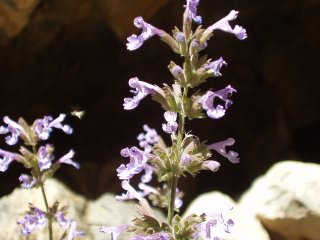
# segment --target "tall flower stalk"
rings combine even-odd
[[[67,134],[71,134],[73,131],[69,125],[62,125],[65,118],[65,114],[61,114],[55,120],[50,116],[46,116],[42,119],[36,119],[30,127],[22,117],[16,122],[6,116],[2,119],[6,125],[0,127],[0,134],[6,134],[5,142],[9,145],[16,145],[20,139],[25,143],[20,146],[19,153],[10,152],[0,149],[0,171],[5,172],[13,161],[21,163],[25,168],[30,169],[31,175],[21,174],[19,178],[22,187],[27,189],[36,188],[40,188],[45,207],[45,211],[30,204],[30,209],[23,218],[16,223],[22,226],[21,234],[28,236],[35,231],[43,228],[47,226],[48,230],[48,239],[53,240],[53,230],[52,226],[53,222],[57,222],[61,228],[68,231],[68,240],[71,240],[78,236],[84,235],[84,232],[76,231],[76,223],[73,219],[65,219],[66,207],[60,207],[57,201],[50,207],[44,186],[47,179],[51,178],[58,169],[60,168],[61,164],[68,164],[73,166],[78,169],[80,167],[78,163],[72,160],[75,151],[71,150],[59,159],[54,161],[53,153],[54,149],[51,144],[40,145],[41,142],[48,140],[53,129],[60,129]]]
[[[185,121],[207,117],[214,119],[221,119],[232,104],[231,95],[237,91],[230,85],[222,89],[202,91],[199,86],[210,78],[221,77],[221,67],[227,64],[222,57],[214,61],[205,55],[200,56],[200,52],[206,48],[209,40],[218,29],[235,35],[240,41],[247,37],[246,30],[240,26],[231,27],[230,22],[236,19],[238,12],[233,10],[225,17],[206,28],[202,28],[201,23],[202,19],[196,11],[200,0],[186,0],[182,31],[175,27],[171,35],[159,29],[144,21],[143,17],[137,17],[134,21],[134,25],[142,30],[141,34],[128,37],[127,49],[131,51],[140,48],[146,40],[156,35],[171,47],[174,52],[182,57],[183,61],[181,65],[171,61],[168,67],[174,79],[173,84],[169,85],[164,83],[162,87],[141,81],[136,77],[129,79],[129,85],[133,96],[124,99],[124,109],[129,110],[136,108],[145,97],[151,95],[153,99],[160,104],[165,111],[164,115],[165,123],[162,124],[162,128],[165,133],[170,134],[171,143],[167,146],[155,130],[144,124],[144,132],[138,136],[139,144],[141,149],[135,146],[123,149],[121,155],[130,159],[128,164],[121,164],[117,170],[119,179],[122,180],[122,187],[126,192],[116,198],[120,200],[136,199],[140,201],[139,215],[131,225],[116,227],[101,227],[100,232],[111,233],[112,239],[116,239],[122,231],[134,232],[135,236],[130,240],[165,239],[171,240],[186,239],[221,239],[221,234],[217,232],[230,233],[233,221],[225,218],[223,212],[198,215],[192,214],[182,220],[178,213],[182,203],[181,198],[183,194],[179,191],[178,186],[179,178],[188,175],[195,176],[202,170],[208,170],[215,172],[219,169],[220,163],[212,159],[212,150],[226,158],[232,163],[239,163],[238,153],[227,149],[234,144],[235,140],[231,138],[212,144],[207,144],[191,133],[185,127]],[[167,220],[163,221],[157,218],[150,207],[146,197],[156,206],[167,208]],[[139,186],[139,191],[130,185],[130,179],[143,172]],[[154,188],[148,185],[152,178],[153,174],[157,176],[158,183],[162,183],[162,187]],[[199,25],[194,31],[192,26],[194,22]]]

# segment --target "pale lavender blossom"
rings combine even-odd
[[[80,167],[79,163],[76,162],[71,159],[74,157],[75,152],[72,150],[69,151],[69,152],[62,157],[56,162],[61,163],[62,163],[71,165],[78,169],[80,168]]]
[[[136,199],[140,201],[142,200],[142,193],[137,191],[131,186],[129,181],[127,180],[123,180],[121,184],[122,188],[127,191],[126,193],[122,193],[121,195],[116,196],[116,200],[121,201],[125,200],[129,200]]]
[[[212,160],[206,160],[208,161],[204,161],[202,164],[202,169],[209,170],[213,172],[219,171],[218,170],[220,166],[220,163],[216,161]]]
[[[191,17],[195,23],[200,24],[201,24],[202,20],[201,16],[197,15],[197,9],[199,2],[199,0],[187,0],[186,9],[186,17],[190,19]]]
[[[192,157],[188,154],[184,154],[186,153],[182,154],[181,158],[180,159],[180,165],[184,167],[186,167],[190,165],[192,161]]]
[[[212,25],[205,31],[208,32],[212,32],[217,29],[234,34],[239,40],[243,40],[247,38],[246,30],[243,27],[236,25],[233,29],[228,22],[236,19],[239,12],[234,10],[232,10],[228,15]]]
[[[12,145],[16,144],[21,133],[22,134],[28,138],[28,135],[24,129],[16,122],[12,120],[7,116],[6,115],[3,119],[4,123],[5,123],[9,126],[6,127],[2,126],[0,128],[0,134],[4,134],[11,133],[11,135],[7,136],[5,139],[5,140],[8,145]]]
[[[178,43],[183,43],[185,41],[185,37],[183,33],[182,32],[178,32],[180,33],[176,34],[175,39]]]
[[[32,211],[24,216],[25,217],[17,222],[17,223],[22,226],[21,234],[29,236],[27,235],[29,235],[36,230],[44,228],[47,224],[47,222],[46,213],[41,210],[37,208],[32,208]]]
[[[158,232],[160,233],[156,233],[148,235],[139,234],[129,239],[130,240],[171,240],[173,239],[168,233],[164,232]]]
[[[128,42],[126,45],[128,50],[130,50],[130,51],[138,49],[146,40],[155,35],[157,35],[161,36],[162,34],[162,30],[160,30],[153,26],[145,22],[141,16],[134,18],[134,24],[137,28],[142,29],[142,33],[138,36],[136,34],[132,34],[131,36],[127,38]]]
[[[41,146],[38,151],[38,164],[41,171],[47,169],[49,169],[51,167],[53,158],[52,153],[53,149],[52,145],[48,144],[44,145],[46,146]]]
[[[145,172],[141,177],[141,181],[144,183],[150,182],[152,180],[152,176],[154,172],[155,168],[151,165],[147,163],[146,163],[143,168],[144,172]]]
[[[70,227],[72,220],[68,219],[65,218],[65,213],[61,211],[59,211],[55,213],[55,218],[59,225],[62,229],[66,229],[70,228]]]
[[[130,158],[129,163],[125,165],[123,164],[120,165],[117,170],[118,174],[116,175],[122,180],[127,180],[131,179],[134,175],[139,174],[144,168],[148,160],[148,154],[141,150],[136,147],[132,147],[130,148],[131,149],[127,148],[121,150],[121,155],[124,157],[128,157]]]
[[[42,119],[39,119],[35,120],[33,127],[39,138],[39,139],[43,140],[47,140],[49,137],[53,127],[54,128],[55,128],[63,130],[66,134],[72,134],[73,130],[69,125],[63,125],[62,122],[65,118],[66,116],[65,114],[61,114],[55,119],[54,119],[50,116],[46,116]]]
[[[158,142],[160,138],[160,137],[155,129],[151,128],[146,124],[143,125],[143,131],[144,129],[145,133],[140,133],[137,138],[137,139],[139,142],[139,146],[144,149],[144,150],[146,153],[150,153],[152,150],[152,146]]]
[[[119,226],[111,227],[102,226],[99,228],[99,232],[108,233],[106,234],[111,234],[111,240],[117,240],[120,234],[124,231],[130,227],[127,225],[121,225],[123,226]]]
[[[207,111],[207,115],[211,118],[216,119],[220,118],[224,116],[227,108],[232,104],[232,100],[229,99],[230,95],[234,92],[236,92],[236,90],[229,85],[225,88],[215,92],[211,91],[207,91],[207,93],[200,98],[199,101],[202,105],[202,108]],[[225,102],[224,106],[223,106],[219,104],[215,107],[213,103],[216,96]]]
[[[71,221],[70,227],[69,229],[68,236],[67,240],[72,240],[77,237],[80,236],[84,236],[86,235],[84,231],[78,231],[77,228],[77,223],[75,221]]]
[[[84,236],[85,234],[85,232],[83,231],[78,231],[77,228],[77,224],[73,219],[70,224],[69,233],[68,231],[68,236],[67,240],[72,240],[77,237],[80,236]]]
[[[205,64],[202,66],[207,70],[212,70],[215,76],[221,76],[220,70],[223,65],[227,65],[227,64],[223,59],[221,56],[218,60]]]
[[[130,91],[134,94],[133,98],[126,98],[124,99],[124,103],[123,105],[125,110],[129,110],[133,109],[138,106],[139,102],[148,95],[156,92],[156,88],[155,86],[145,82],[141,81],[136,77],[135,78],[131,78],[129,81],[129,85],[130,87],[136,89]]]
[[[234,225],[234,223],[232,219],[227,219],[229,220],[225,221],[222,213],[216,213],[212,214],[205,214],[206,221],[202,223],[196,225],[195,227],[197,231],[193,234],[193,239],[216,240],[225,239],[231,233],[231,229]]]
[[[150,194],[151,193],[159,195],[159,193],[157,189],[153,187],[142,182],[138,184],[138,186],[140,190],[142,190],[141,194],[142,196],[143,197],[144,197]]]
[[[164,117],[167,122],[167,123],[162,124],[162,127],[165,132],[170,134],[175,133],[178,127],[178,123],[176,122],[177,118],[177,113],[175,112],[166,111],[164,114]]]
[[[37,179],[32,176],[25,174],[21,174],[19,178],[20,183],[21,181],[21,186],[24,188],[29,189],[36,185],[37,181]]]
[[[1,148],[0,150],[0,170],[1,172],[5,172],[8,168],[12,161],[22,159],[23,157],[21,155],[14,153],[2,150]]]
[[[226,148],[228,146],[232,146],[235,142],[236,141],[232,138],[228,138],[228,139],[209,145],[209,149],[212,149],[216,151],[224,157],[226,157],[230,162],[234,163],[238,163],[240,162],[238,157],[238,153],[230,150],[231,151],[227,151]]]

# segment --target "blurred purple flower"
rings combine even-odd
[[[71,159],[72,158],[74,157],[75,152],[72,150],[69,151],[69,152],[62,157],[56,162],[61,163],[63,163],[71,165],[78,169],[80,168],[80,167],[79,163],[76,162]]]
[[[21,181],[21,186],[24,188],[29,189],[36,185],[37,181],[33,176],[30,176],[26,174],[21,174],[19,178],[20,183]]]
[[[220,163],[216,161],[212,160],[206,160],[208,161],[204,161],[202,164],[202,169],[209,170],[213,172],[219,171],[218,170],[220,166]]]
[[[167,122],[167,123],[162,124],[162,127],[165,132],[170,134],[175,133],[178,127],[178,125],[176,121],[177,119],[177,113],[175,112],[166,111],[164,114],[164,117]]]
[[[135,190],[130,184],[128,180],[123,180],[121,184],[122,188],[128,192],[124,193],[121,195],[116,196],[116,200],[121,201],[125,200],[129,200],[136,199],[140,201],[142,200],[142,193]]]
[[[129,226],[127,225],[121,225],[123,226],[110,227],[102,226],[99,228],[99,232],[108,233],[106,234],[111,234],[111,240],[117,240],[119,236],[121,233],[122,232],[129,228]]]
[[[232,93],[237,91],[229,85],[225,88],[215,92],[209,91],[198,100],[202,104],[202,108],[207,111],[207,115],[211,118],[216,119],[220,118],[225,115],[225,112],[228,107],[232,104],[232,102],[229,98]],[[226,103],[223,106],[219,104],[215,107],[213,104],[213,102],[217,96],[219,98]]]
[[[129,81],[129,85],[130,87],[136,89],[130,91],[134,94],[133,98],[126,98],[124,99],[124,103],[123,105],[125,110],[129,110],[133,109],[138,106],[139,102],[148,95],[156,92],[156,88],[155,86],[145,82],[141,81],[136,77],[135,78],[131,78]]]
[[[38,229],[44,228],[47,224],[47,222],[46,213],[37,208],[32,208],[32,211],[24,216],[25,217],[17,222],[17,223],[22,226],[21,234],[25,235],[29,235],[33,232]]]
[[[57,213],[56,211],[55,218],[59,225],[62,229],[68,229],[70,227],[71,223],[72,220],[68,219],[65,218],[65,213],[61,212],[63,211],[58,211]]]
[[[41,171],[47,169],[49,169],[51,167],[53,158],[52,153],[53,149],[52,145],[48,144],[44,145],[46,146],[41,146],[38,151],[38,164]]]
[[[190,19],[191,17],[195,23],[200,24],[202,23],[202,19],[200,15],[199,17],[197,14],[197,9],[199,2],[199,0],[187,0],[186,9],[186,17]]]
[[[21,133],[22,134],[26,136],[27,139],[28,137],[28,136],[25,130],[16,122],[12,120],[7,116],[6,115],[3,119],[4,123],[5,123],[9,126],[6,127],[2,126],[0,126],[0,134],[4,134],[11,133],[11,135],[7,136],[5,139],[5,140],[8,145],[12,145],[16,144]]]
[[[121,155],[124,157],[128,157],[130,158],[129,163],[125,165],[123,164],[120,165],[117,170],[118,174],[116,175],[122,180],[128,180],[132,178],[135,175],[141,172],[144,168],[146,163],[147,163],[148,157],[147,153],[141,150],[136,147],[132,147],[130,148],[131,149],[127,148],[121,150]]]
[[[135,236],[130,238],[129,240],[171,240],[173,239],[168,233],[162,232],[158,232],[160,233],[156,233],[149,235],[147,235],[139,234]]]
[[[2,150],[1,148],[0,151],[0,170],[1,172],[5,172],[8,168],[8,167],[12,161],[22,159],[23,157],[21,155],[14,153]]]
[[[132,34],[131,36],[127,38],[128,42],[126,45],[128,50],[130,50],[130,51],[138,49],[146,40],[155,35],[157,35],[161,36],[162,31],[151,25],[145,22],[141,16],[134,18],[134,24],[137,28],[142,29],[142,33],[138,36],[136,34]]]
[[[62,120],[63,122],[66,116],[65,114],[61,114],[55,119],[54,119],[50,116],[46,116],[42,119],[38,119],[34,121],[33,127],[35,131],[38,135],[39,139],[43,140],[47,140],[49,137],[53,127],[54,128],[55,128],[63,130],[66,134],[72,134],[73,130],[69,125],[62,125]]]
[[[220,70],[223,65],[227,65],[227,64],[223,59],[221,56],[218,60],[211,62],[208,63],[203,65],[203,67],[207,70],[208,70],[212,69],[214,73],[215,76],[221,76]]]
[[[231,229],[234,225],[234,223],[231,218],[226,221],[224,219],[222,213],[215,213],[213,214],[205,214],[206,221],[202,223],[196,225],[195,227],[197,231],[193,234],[193,239],[197,239],[216,240],[224,239],[226,238],[226,234],[230,234],[231,233]]]
[[[238,153],[233,151],[228,151],[227,153],[226,148],[228,146],[232,146],[235,142],[236,141],[232,138],[228,138],[228,139],[209,145],[209,149],[212,149],[216,151],[224,157],[226,157],[230,162],[234,163],[238,163],[240,162],[238,157]]]
[[[71,220],[68,236],[67,240],[72,240],[77,237],[80,236],[84,236],[85,234],[85,232],[83,231],[78,231],[77,229],[77,225],[76,221],[72,220]]]
[[[152,152],[152,146],[158,142],[160,138],[160,137],[155,129],[151,128],[147,125],[145,125],[147,124],[143,125],[143,130],[144,128],[145,133],[140,133],[137,138],[137,139],[139,142],[139,146],[144,149],[145,152],[148,153]]]

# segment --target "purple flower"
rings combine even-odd
[[[220,163],[216,161],[212,160],[206,160],[208,161],[204,161],[202,164],[202,169],[207,170],[209,170],[213,172],[219,171],[218,170],[220,166]]]
[[[129,228],[129,226],[127,225],[121,225],[123,226],[110,227],[102,226],[99,228],[99,232],[108,233],[106,234],[111,234],[111,240],[117,240],[119,236],[121,233],[122,232]]]
[[[26,174],[21,174],[19,178],[20,183],[21,181],[21,186],[24,188],[29,189],[33,187],[37,182],[36,178],[33,177]]]
[[[32,208],[31,212],[25,215],[23,219],[19,220],[17,223],[22,226],[21,234],[25,235],[29,235],[33,232],[38,229],[44,228],[47,224],[47,222],[46,213],[37,208]]]
[[[28,136],[24,129],[16,122],[12,120],[7,116],[6,115],[3,119],[4,123],[5,123],[9,126],[6,127],[2,126],[0,128],[0,134],[6,134],[10,132],[12,134],[5,138],[5,140],[8,145],[12,145],[16,144],[20,135],[21,134],[25,135],[27,138]]]
[[[159,35],[160,36],[162,35],[162,31],[151,25],[145,22],[141,16],[134,18],[134,24],[137,28],[142,29],[142,33],[138,36],[134,34],[127,38],[128,42],[126,45],[128,50],[130,50],[130,51],[138,49],[146,40],[155,35]]]
[[[200,24],[201,24],[202,20],[201,16],[197,16],[197,9],[199,2],[199,0],[187,0],[186,9],[186,15],[188,19],[192,18],[195,23]]]
[[[237,18],[238,12],[239,11],[232,10],[228,15],[209,27],[208,28],[206,31],[207,32],[212,32],[217,29],[234,34],[238,39],[243,40],[247,38],[246,30],[242,27],[237,25],[232,29],[232,28],[229,23],[229,21],[235,20]]]
[[[180,161],[180,165],[184,167],[188,167],[192,162],[192,157],[188,154],[184,154],[186,153],[182,154]]]
[[[55,128],[63,130],[66,134],[72,134],[73,130],[69,125],[62,125],[62,121],[64,120],[66,115],[65,114],[61,114],[57,117],[59,118],[54,119],[50,116],[46,116],[42,119],[39,119],[35,120],[33,127],[35,131],[38,135],[39,139],[43,140],[47,140],[49,137],[53,127],[54,128]]]
[[[196,225],[195,227],[197,231],[193,234],[193,239],[218,240],[228,238],[227,236],[231,231],[232,226],[233,227],[234,223],[231,218],[226,221],[224,219],[222,213],[215,213],[213,214],[205,214],[206,221],[202,223]]]
[[[207,70],[213,69],[212,70],[215,76],[221,76],[220,70],[223,65],[227,65],[227,64],[223,59],[221,56],[218,60],[205,64],[202,66]]]
[[[140,201],[142,200],[142,193],[135,190],[130,184],[128,180],[123,180],[121,184],[122,188],[128,192],[121,194],[123,195],[117,196],[116,195],[116,200],[121,201],[125,200],[129,200],[136,199]]]
[[[129,163],[126,165],[122,164],[118,167],[117,172],[118,172],[117,176],[122,180],[128,180],[132,178],[135,175],[141,172],[144,168],[146,163],[147,163],[148,157],[147,153],[141,150],[136,147],[132,147],[130,148],[131,149],[127,148],[121,150],[121,155],[124,157],[129,157],[130,159]]]
[[[198,101],[202,104],[202,108],[207,111],[207,115],[211,118],[216,119],[220,118],[225,115],[225,112],[228,107],[232,104],[232,102],[229,98],[230,95],[234,92],[236,92],[235,88],[234,90],[230,85],[225,88],[221,90],[215,92],[209,91],[203,96]],[[213,100],[217,97],[224,101],[225,105],[223,106],[219,104],[215,107],[213,104]]]
[[[226,140],[209,145],[209,149],[212,149],[216,151],[224,157],[226,157],[230,162],[234,163],[238,163],[240,162],[238,157],[238,153],[233,151],[226,151],[226,146],[232,146],[235,142],[236,141],[232,138],[231,138],[226,139]]]
[[[52,153],[53,149],[52,145],[48,144],[44,146],[41,146],[38,151],[38,164],[41,171],[47,169],[49,169],[51,167],[53,158]]]
[[[168,233],[162,232],[158,232],[160,233],[156,233],[149,235],[147,235],[139,234],[129,239],[130,240],[171,240],[172,238]]]
[[[62,157],[56,162],[61,163],[63,163],[71,165],[78,169],[80,168],[80,167],[79,163],[76,162],[71,159],[72,158],[74,157],[75,152],[72,150],[69,151],[69,152]]]
[[[131,78],[129,81],[129,85],[130,87],[136,89],[130,91],[134,94],[133,98],[126,98],[124,99],[124,103],[123,105],[125,110],[129,110],[133,109],[138,106],[139,102],[145,97],[149,94],[152,94],[156,92],[156,88],[155,86],[145,82],[141,81],[136,77],[135,78]]]
[[[152,152],[152,146],[158,142],[160,138],[160,137],[156,131],[155,129],[151,128],[147,125],[143,125],[143,130],[144,128],[145,133],[140,133],[137,138],[137,139],[139,142],[139,146],[144,149],[145,152],[148,153]]]
[[[23,158],[21,155],[14,153],[2,150],[1,148],[0,151],[0,170],[1,172],[5,172],[8,168],[8,167],[13,160],[17,160]]]
[[[157,189],[151,186],[141,182],[138,186],[140,190],[142,190],[141,194],[142,196],[143,197],[144,197],[150,194],[151,193],[153,193],[159,195],[159,192],[156,190]]]
[[[77,223],[75,221],[71,220],[68,236],[67,240],[72,240],[77,237],[80,236],[84,236],[85,234],[85,232],[83,231],[79,231],[75,228],[77,228]]]
[[[166,124],[162,124],[162,127],[165,132],[170,134],[175,133],[178,127],[178,125],[176,121],[177,119],[177,113],[175,112],[166,111],[164,114],[164,117],[167,122]]]
[[[146,163],[143,168],[145,172],[141,177],[141,181],[144,183],[150,182],[152,180],[152,176],[154,171],[155,170],[153,166],[147,163]]]
[[[55,218],[59,225],[62,229],[68,229],[70,227],[71,223],[72,220],[68,219],[65,218],[65,213],[61,212],[63,211],[59,211],[55,214]]]

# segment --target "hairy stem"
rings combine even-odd
[[[48,222],[48,230],[49,240],[53,240],[52,222],[52,215],[50,211],[48,202],[47,197],[45,191],[44,184],[41,180],[40,185],[40,187],[46,210],[46,215]],[[39,167],[38,168],[36,171],[39,178],[41,177],[41,171]],[[36,147],[34,146],[32,146],[33,152],[35,156],[37,153]]]
[[[176,192],[177,186],[178,177],[174,175],[172,175],[172,177],[170,181],[170,198],[168,208],[168,222],[171,226],[172,222],[172,220],[174,216],[174,205],[176,196]]]

